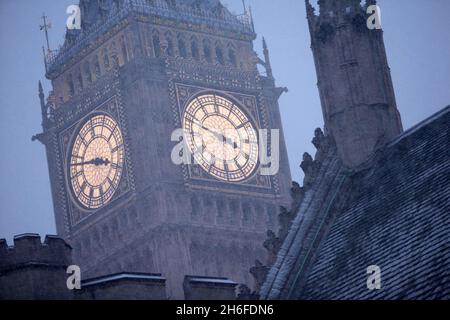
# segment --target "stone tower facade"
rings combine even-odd
[[[307,14],[311,37],[311,44],[315,62],[326,133],[330,135],[336,143],[339,155],[345,165],[349,167],[354,167],[360,164],[378,147],[398,136],[403,130],[400,116],[397,109],[395,96],[383,39],[383,33],[381,29],[370,30],[367,26],[367,6],[375,4],[375,1],[369,1],[363,6],[360,0],[319,0],[320,13],[316,16],[315,11],[310,2],[306,0]]]
[[[36,136],[46,147],[56,221],[58,233],[73,247],[74,262],[81,266],[83,278],[118,272],[137,272],[160,273],[168,279],[167,292],[170,298],[183,298],[182,284],[185,275],[223,277],[252,286],[252,280],[248,271],[256,259],[264,259],[265,252],[262,246],[266,230],[276,228],[278,206],[289,204],[290,174],[277,99],[284,90],[276,87],[271,70],[268,50],[265,44],[265,59],[259,59],[252,48],[256,36],[250,16],[234,16],[217,0],[150,0],[88,1],[80,0],[82,30],[68,30],[64,46],[47,59],[47,78],[52,81],[53,90],[46,101],[40,87],[44,132]],[[239,181],[233,181],[232,176],[220,179],[197,164],[174,165],[171,155],[179,140],[171,138],[173,131],[182,127],[188,107],[204,96],[217,97],[239,109],[255,129],[280,129],[280,168],[275,175],[262,175],[258,167]],[[104,136],[103,127],[108,133],[105,141],[115,140],[114,148],[97,137]],[[263,76],[258,72],[257,63],[264,65],[267,71]],[[108,157],[95,153],[106,148]],[[103,179],[101,187],[90,185]],[[97,141],[95,149],[89,141]]]

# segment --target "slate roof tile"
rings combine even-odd
[[[347,175],[345,193],[334,184],[325,193],[338,192],[346,199],[342,205],[331,204],[336,210],[319,233],[317,225],[328,195],[324,194],[323,185],[315,184],[315,191],[310,194],[307,202],[315,205],[301,208],[290,230],[289,242],[285,242],[275,265],[271,270],[261,293],[263,298],[298,299],[450,299],[450,106],[413,128],[375,154],[366,164],[364,169]],[[366,270],[369,265],[378,265],[381,269],[382,289],[369,291],[366,284],[367,276]],[[337,167],[328,166],[319,178],[338,176]],[[312,244],[311,237],[315,234],[320,234],[319,245]],[[314,249],[314,254],[307,256],[308,245]],[[285,263],[284,257],[289,257],[289,264]],[[305,220],[310,224],[305,229]],[[307,266],[302,265],[302,260]]]

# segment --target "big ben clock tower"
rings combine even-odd
[[[264,259],[265,251],[262,246],[267,229],[277,229],[277,213],[279,205],[288,205],[291,180],[278,105],[278,98],[282,91],[274,85],[267,47],[264,46],[265,59],[259,59],[252,48],[255,35],[250,16],[234,16],[217,0],[80,0],[82,30],[67,30],[65,44],[47,60],[47,78],[51,80],[53,88],[46,103],[40,88],[44,132],[37,137],[46,147],[57,230],[74,248],[74,261],[81,266],[83,278],[123,271],[161,273],[167,278],[168,296],[182,298],[182,283],[185,275],[221,276],[252,286],[248,271],[256,259]],[[280,129],[280,169],[272,175],[262,174],[259,155],[267,145],[260,143],[260,129]],[[173,149],[180,141],[173,141],[173,133],[178,129],[183,129],[185,142],[195,161],[178,165],[172,159]],[[257,68],[258,63],[264,65],[267,72],[262,76]]]

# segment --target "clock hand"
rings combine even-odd
[[[194,120],[193,122],[198,126],[203,129],[210,132],[211,133],[218,139],[221,140],[223,139],[223,135],[211,129],[206,127],[201,123],[198,121]]]
[[[89,161],[73,164],[71,164],[71,166],[75,166],[90,165],[100,166],[103,165],[107,166],[108,165],[111,163],[106,157],[106,159],[100,158],[96,158],[94,159]]]
[[[232,141],[232,139],[230,139],[221,133],[218,132],[212,129],[206,127],[202,124],[199,122],[194,120],[194,123],[203,129],[210,132],[211,133],[219,140],[226,144],[230,145],[231,146],[235,149],[239,147],[238,146],[237,143]]]
[[[233,141],[233,140],[229,138],[224,135],[222,135],[223,139],[222,138],[223,143],[230,145],[233,149],[237,149],[238,147],[237,143]]]
[[[223,142],[226,144],[230,145],[233,149],[237,149],[238,147],[237,143],[233,141],[233,139],[226,137],[228,136],[223,135]]]
[[[224,143],[229,145],[234,149],[238,148],[238,146],[236,142],[235,142],[230,138],[221,133],[219,133],[211,129],[206,129],[215,135],[217,139],[223,142]]]

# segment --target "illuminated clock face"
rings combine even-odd
[[[94,116],[87,120],[79,131],[73,143],[69,159],[69,182],[74,196],[84,209],[97,209],[105,205],[110,202],[118,187],[122,175],[124,160],[124,150],[122,133],[116,121],[107,115],[101,114]]]
[[[232,182],[239,182],[248,178],[255,171],[258,161],[258,145],[256,132],[251,122],[247,116],[236,104],[221,96],[212,94],[208,94],[197,97],[190,102],[186,109],[183,120],[183,127],[188,146],[196,162],[209,174],[220,180]]]

